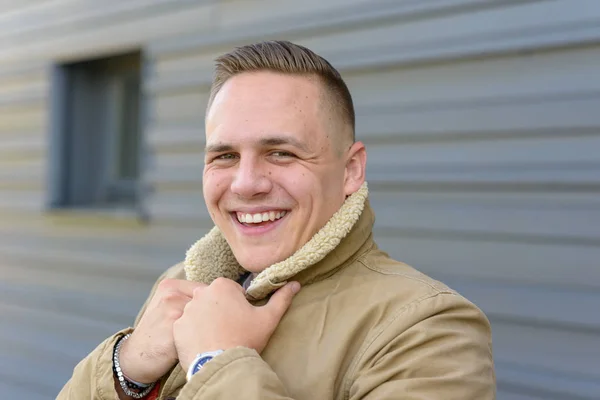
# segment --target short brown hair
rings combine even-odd
[[[315,76],[319,78],[330,95],[332,100],[332,105],[343,121],[350,125],[352,133],[352,141],[355,141],[355,114],[353,102],[349,89],[339,73],[327,60],[305,47],[286,41],[266,41],[236,48],[232,51],[216,58],[215,63],[215,69],[207,109],[211,107],[214,98],[228,79],[243,72],[266,71],[271,71],[285,74]]]

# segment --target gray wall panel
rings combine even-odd
[[[106,336],[129,323],[158,274],[183,258],[186,248],[212,227],[202,199],[203,118],[214,57],[232,46],[265,38],[288,38],[322,53],[341,69],[356,99],[358,136],[369,149],[368,177],[377,214],[376,237],[384,251],[453,286],[482,307],[493,323],[500,400],[595,399],[598,393],[597,352],[600,330],[596,310],[600,308],[600,223],[600,82],[597,71],[600,60],[600,3],[594,0],[490,0],[377,1],[175,0],[89,2],[76,0],[0,0],[0,314],[7,323],[0,325],[0,390],[17,398],[48,398],[56,394],[77,362]],[[45,172],[52,139],[46,135],[58,109],[51,107],[51,66],[57,62],[73,61],[141,48],[144,53],[144,91],[147,104],[144,139],[148,151],[143,178],[148,224],[125,212],[43,212],[54,177]],[[26,385],[13,367],[44,371],[36,385]]]

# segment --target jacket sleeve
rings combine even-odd
[[[396,314],[375,338],[363,346],[363,354],[350,372],[346,388],[349,400],[393,399],[414,400],[494,400],[496,396],[496,382],[492,356],[491,333],[489,322],[483,313],[474,305],[459,295],[451,292],[443,292],[423,298]]]
[[[79,363],[75,368],[71,377],[59,393],[56,400],[79,400],[83,399],[98,400],[118,400],[118,395],[115,387],[112,368],[112,354],[114,346],[118,338],[122,335],[131,332],[134,328],[127,328],[106,339]],[[152,297],[160,281],[167,277],[168,271],[161,275],[153,287],[147,299],[138,314],[135,320],[134,326],[136,326],[144,312],[149,301]]]
[[[345,385],[341,389],[346,395],[342,397],[351,400],[494,400],[496,396],[495,378],[492,357],[490,324],[484,314],[474,305],[458,295],[449,292],[432,295],[407,306],[390,320],[364,344],[362,351],[346,376]],[[242,348],[228,350],[211,361],[185,385],[177,400],[227,399],[240,398],[251,400],[291,400],[290,395],[277,376],[265,361],[253,350]]]
[[[112,367],[112,354],[114,346],[118,338],[122,335],[130,332],[132,329],[128,328],[108,338],[104,341],[76,366],[74,370],[71,378],[65,385],[57,396],[57,400],[72,400],[79,399],[102,400],[118,400],[118,396],[115,388]]]
[[[256,351],[248,348],[238,347],[226,351],[209,362],[185,385],[176,400],[202,400],[206,399],[217,400],[241,399],[250,400],[291,400],[284,386],[270,366],[262,359]]]

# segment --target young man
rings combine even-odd
[[[339,73],[324,59],[305,48],[286,42],[266,42],[239,48],[217,59],[216,71],[206,115],[206,155],[203,181],[205,201],[216,227],[189,249],[184,262],[168,270],[158,281],[132,329],[125,329],[105,341],[75,368],[73,376],[59,395],[58,399],[175,398],[182,400],[209,399],[406,399],[436,399],[487,400],[495,398],[495,377],[492,358],[490,325],[481,311],[450,288],[387,256],[372,240],[374,214],[370,207],[365,179],[366,147],[354,139],[354,111],[351,96]]]

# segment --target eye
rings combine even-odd
[[[236,158],[236,155],[231,153],[227,153],[215,157],[215,159],[219,159],[223,160],[232,159]]]
[[[294,157],[296,156],[292,153],[285,151],[275,151],[271,153],[271,155],[280,158],[287,158]]]
[[[207,158],[207,163],[224,163],[229,162],[238,158],[237,154],[233,153],[223,153],[225,154],[220,154],[212,156]]]

